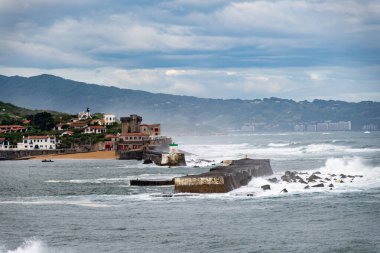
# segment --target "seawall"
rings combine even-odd
[[[175,189],[176,192],[201,193],[225,193],[233,190],[248,184],[253,177],[257,177],[271,175],[273,174],[269,159],[243,159],[232,161],[230,165],[226,166],[220,166],[213,168],[208,172],[202,174],[180,177],[174,179]]]
[[[72,149],[63,149],[45,150],[41,150],[35,149],[37,150],[4,150],[0,151],[0,160],[11,160],[28,159],[35,156],[45,155],[66,154],[76,153],[76,150]]]

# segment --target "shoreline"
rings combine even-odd
[[[34,156],[29,159],[30,160],[41,160],[48,159],[46,160],[65,159],[91,159],[95,160],[99,159],[106,160],[116,160],[117,158],[115,151],[95,151],[93,152],[76,153],[64,154],[60,154],[42,155]]]

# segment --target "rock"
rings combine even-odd
[[[247,196],[252,197],[255,195],[252,193],[248,193]]]
[[[271,189],[269,184],[265,185],[262,185],[261,188],[265,191],[266,190],[270,190]]]
[[[304,184],[309,184],[301,178],[298,182]]]
[[[281,180],[286,181],[284,182],[289,182],[290,184],[291,180],[291,179],[285,175],[283,175],[282,177],[281,175]]]
[[[334,181],[337,183],[343,183],[345,182],[341,179],[338,179]]]
[[[307,179],[310,183],[310,181],[316,181],[318,179],[322,179],[320,177],[314,174],[313,174]]]
[[[324,187],[324,184],[322,183],[319,184],[311,186],[312,187]]]
[[[309,189],[311,187],[308,185],[303,188],[305,189]]]
[[[313,175],[317,174],[321,174],[322,173],[318,171],[311,174],[313,174]]]
[[[343,174],[340,174],[341,179],[342,178],[346,178],[347,176]]]
[[[323,180],[330,181],[331,181],[331,178],[327,178],[327,177]]]
[[[328,174],[332,177],[335,177],[337,175],[335,174]]]
[[[194,168],[198,168],[200,167],[196,165],[194,166],[192,167]]]
[[[278,179],[276,177],[268,179],[269,182],[274,183],[278,183]]]
[[[152,164],[153,162],[149,159],[147,159],[143,161],[143,164]]]
[[[298,172],[298,174],[302,175],[306,175],[304,174],[308,175],[310,173],[306,172]]]
[[[335,186],[331,183],[331,185],[330,183],[328,187],[333,187]]]
[[[282,192],[287,193],[288,191],[285,187],[280,193]]]
[[[347,177],[352,178],[354,178],[356,176],[348,175],[347,176]]]

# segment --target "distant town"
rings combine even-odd
[[[90,110],[88,107],[86,110],[70,117],[66,116],[59,116],[54,119],[53,115],[47,112],[38,113],[28,118],[22,118],[16,117],[16,120],[21,124],[0,125],[0,150],[44,150],[67,149],[78,151],[96,151],[100,150],[113,151],[122,151],[143,150],[157,146],[164,142],[170,144],[171,139],[161,135],[161,128],[160,124],[142,124],[142,116],[134,115],[127,117],[116,118],[115,114],[99,113],[91,114]]]

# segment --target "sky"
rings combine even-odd
[[[230,98],[251,99],[273,97],[301,100],[328,99],[351,101],[380,101],[380,0],[306,0],[290,1],[272,0],[249,1],[199,0],[148,1],[84,0],[67,1],[57,0],[0,0],[0,74],[8,76],[32,76],[42,74],[51,74],[78,81],[153,92],[213,98]]]

